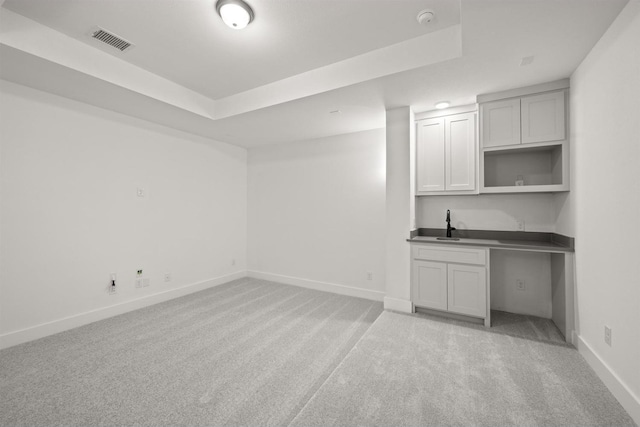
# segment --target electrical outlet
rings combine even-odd
[[[137,197],[144,198],[146,196],[146,192],[144,188],[137,187]]]
[[[525,291],[526,287],[525,285],[525,281],[521,279],[517,279],[516,282],[516,289],[520,291]]]
[[[518,219],[517,222],[516,227],[517,225],[517,231],[525,231],[525,221],[522,219]]]
[[[612,341],[612,333],[611,328],[605,325],[604,330],[604,340],[607,345],[611,346],[612,344],[611,339]]]
[[[144,278],[143,281],[143,287],[147,287],[150,286],[150,279],[148,278]]]
[[[371,272],[367,272],[367,280],[369,281],[373,280],[373,273]]]
[[[141,278],[136,278],[135,281],[135,288],[142,288],[143,286],[143,279]]]
[[[110,276],[110,281],[107,288],[107,293],[110,293],[108,294],[113,295],[117,293],[116,282],[116,273],[111,273]]]
[[[171,275],[171,273],[165,273],[164,276],[164,282],[170,282],[172,280]]]

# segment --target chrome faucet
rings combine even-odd
[[[450,221],[450,210],[447,210],[446,220],[447,224],[447,228],[446,235],[447,238],[451,238],[452,237],[452,233],[451,232],[456,229],[455,227],[451,227]]]

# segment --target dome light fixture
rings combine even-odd
[[[254,13],[250,6],[242,0],[218,0],[216,4],[216,10],[226,25],[234,29],[244,29],[254,18]]]
[[[446,101],[442,101],[437,103],[436,102],[435,107],[438,109],[445,109],[449,107],[450,105],[450,103]]]

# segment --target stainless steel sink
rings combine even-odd
[[[461,238],[446,237],[437,237],[437,240],[442,240],[459,241],[460,239]]]

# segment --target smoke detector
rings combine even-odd
[[[417,16],[417,20],[419,24],[424,25],[426,25],[433,21],[435,17],[435,13],[431,10],[430,9],[427,9],[420,11]]]

